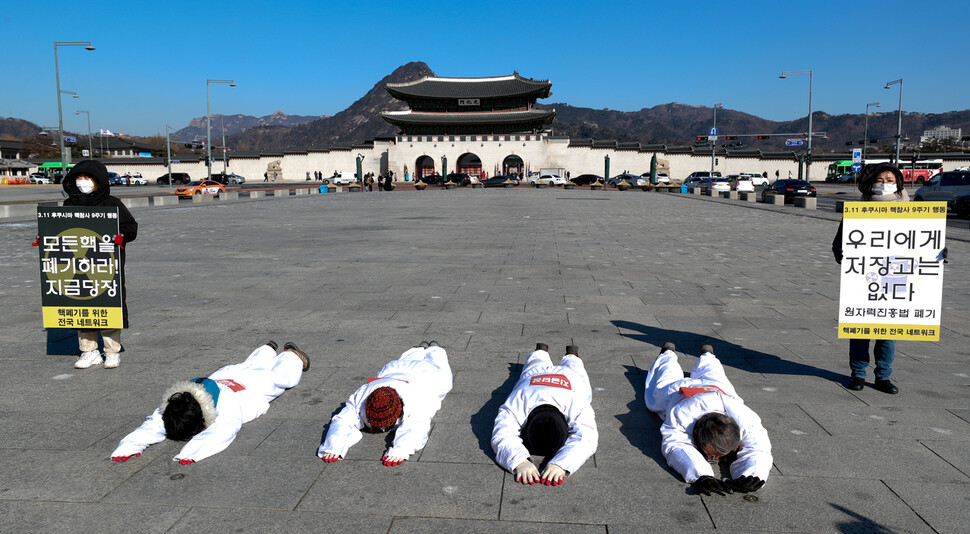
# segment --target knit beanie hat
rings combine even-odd
[[[556,407],[546,404],[532,410],[522,431],[522,436],[524,444],[531,454],[546,456],[555,454],[563,445],[568,437],[569,429],[565,417]]]
[[[401,416],[403,412],[403,403],[399,395],[393,388],[384,386],[374,390],[368,397],[365,403],[365,417],[369,426],[379,429],[385,429],[393,425]]]

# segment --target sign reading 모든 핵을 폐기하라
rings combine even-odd
[[[943,272],[942,251],[945,246],[947,206],[945,202],[845,202],[843,210],[842,258],[839,309],[839,338],[939,341],[940,331]]]
[[[41,277],[43,326],[47,328],[100,329],[117,329],[123,327],[122,301],[121,252],[113,239],[119,232],[118,207],[48,207],[38,206],[37,210]]]

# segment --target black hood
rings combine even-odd
[[[93,160],[85,160],[80,162],[72,168],[62,182],[63,190],[71,197],[80,200],[85,204],[96,202],[110,194],[110,186],[108,178],[108,172],[105,166],[101,162]],[[76,182],[77,176],[82,173],[87,174],[94,178],[97,184],[96,190],[88,194],[81,193],[77,187]]]
[[[876,178],[884,171],[891,171],[896,178],[897,185],[902,188],[904,184],[902,172],[895,166],[889,163],[881,163],[874,166],[868,167],[865,173],[860,180],[858,187],[859,191],[866,195],[871,194],[871,189]]]

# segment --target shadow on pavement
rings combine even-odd
[[[678,352],[697,351],[702,344],[710,344],[714,347],[716,355],[723,365],[745,370],[750,370],[737,364],[741,362],[748,363],[750,359],[778,365],[754,365],[755,370],[764,374],[780,374],[800,376],[814,376],[840,383],[845,380],[846,375],[802,363],[785,360],[775,355],[749,349],[722,339],[688,332],[655,327],[629,321],[615,320],[611,322],[618,328],[636,331],[638,333],[621,333],[625,337],[660,347],[666,341],[674,342],[678,348]]]
[[[501,385],[494,389],[489,400],[469,419],[473,431],[478,440],[479,447],[492,461],[496,460],[491,445],[491,437],[494,424],[499,409],[513,389],[523,369],[523,365],[515,363],[508,363],[509,376]]]
[[[890,534],[895,531],[866,517],[834,503],[828,503],[835,509],[842,512],[851,517],[853,521],[840,522],[836,524],[836,528],[841,532],[845,533],[860,534]]]
[[[662,422],[657,415],[648,411],[645,404],[644,395],[645,375],[639,374],[636,367],[629,365],[624,365],[625,377],[629,380],[634,391],[634,397],[627,405],[629,410],[627,414],[615,416],[621,423],[620,432],[630,443],[658,465],[679,479],[679,474],[669,467],[662,453],[661,444],[662,439],[659,428]],[[657,426],[645,428],[641,425],[632,424],[636,421],[645,421],[652,421]]]

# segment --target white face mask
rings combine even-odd
[[[897,185],[894,183],[877,183],[872,186],[872,194],[875,196],[886,195],[893,194],[897,192]]]
[[[76,184],[80,192],[84,194],[88,194],[95,190],[95,183],[92,179],[88,178],[80,178],[76,180]]]

